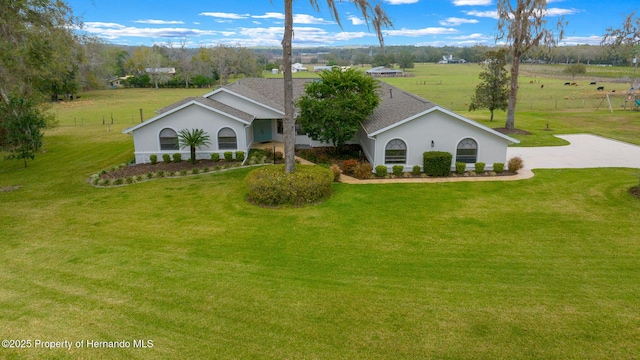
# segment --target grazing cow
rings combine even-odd
[[[615,92],[617,91],[615,89],[610,92],[616,93]]]
[[[594,82],[591,82],[590,85],[596,85],[596,84],[595,80]]]
[[[603,91],[604,90],[604,86],[599,86],[601,87],[597,87],[597,91]]]
[[[572,84],[569,82],[567,82],[563,85],[568,86]]]
[[[577,82],[573,82],[569,85],[574,86],[578,86],[578,83]]]
[[[540,87],[540,88],[544,88],[544,84],[543,83]]]

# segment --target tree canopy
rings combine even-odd
[[[558,33],[556,38],[553,31],[547,27],[547,0],[498,0],[497,4],[498,22],[498,33],[496,40],[507,40],[509,54],[512,58],[510,91],[505,129],[515,129],[515,112],[517,97],[519,68],[521,57],[530,50],[540,45],[553,46],[563,37],[563,24],[561,19],[555,26]]]
[[[494,110],[506,110],[508,105],[509,91],[508,85],[510,80],[509,74],[505,68],[506,64],[506,49],[499,49],[501,50],[487,52],[485,61],[482,65],[483,69],[479,75],[480,81],[476,88],[475,93],[472,97],[469,107],[469,111],[487,108],[491,114],[490,121],[494,121]]]
[[[378,87],[377,81],[363,72],[353,69],[342,70],[335,68],[329,71],[324,71],[320,73],[321,80],[312,82],[306,85],[305,94],[298,100],[297,104],[300,109],[300,113],[296,120],[311,139],[340,146],[353,138],[361,122],[371,115],[380,102],[380,98],[376,91]]]
[[[59,92],[72,90],[78,60],[81,56],[78,39],[72,30],[80,25],[67,4],[60,0],[24,0],[20,1],[0,1],[0,99],[3,103],[0,113],[0,147],[10,152],[9,158],[25,159],[33,158],[42,144],[42,130],[46,125],[47,118],[40,106],[46,99],[45,94],[57,96]]]

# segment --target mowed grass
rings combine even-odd
[[[0,338],[52,341],[114,341],[153,340],[153,349],[0,349],[0,358],[273,358],[394,358],[419,359],[640,358],[640,236],[636,230],[640,217],[640,202],[627,191],[639,182],[632,169],[536,170],[535,178],[516,182],[364,185],[336,184],[333,197],[321,205],[298,208],[266,209],[248,205],[243,180],[249,169],[154,181],[110,189],[93,188],[85,181],[95,171],[132,159],[132,138],[119,132],[130,124],[117,122],[107,131],[106,126],[62,126],[47,132],[44,149],[24,170],[21,162],[0,161],[0,188],[19,185],[20,189],[0,194]],[[117,101],[133,109],[158,93],[140,91],[135,102],[126,90]],[[78,112],[98,113],[111,107],[98,100],[90,106],[73,109]]]

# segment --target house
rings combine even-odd
[[[151,74],[161,74],[173,75],[177,74],[175,68],[163,67],[159,67],[155,68],[145,68],[145,72]]]
[[[449,55],[448,59],[446,56],[442,56],[443,59],[438,62],[438,64],[462,64],[466,63],[466,60],[464,59],[459,58],[455,58],[451,55]]]
[[[248,151],[255,144],[272,141],[283,142],[284,99],[282,79],[246,78],[215,90],[201,97],[188,98],[160,110],[159,115],[123,131],[133,136],[136,164],[149,162],[149,155],[182,152],[186,156],[190,149],[179,149],[177,143],[177,132],[182,129],[203,129],[211,136],[211,145],[197,150],[197,158],[209,158],[213,152],[222,154],[226,151]],[[466,162],[470,168],[477,162],[485,162],[489,170],[495,162],[505,163],[508,143],[518,141],[415,95],[381,82],[379,88],[381,103],[367,120],[363,122],[353,140],[361,145],[364,153],[372,165],[385,165],[389,168],[395,165],[403,165],[408,172],[415,165],[422,165],[424,151],[445,151],[453,154],[452,169],[457,161]],[[314,147],[326,145],[306,137],[300,128],[296,127],[296,146]],[[303,95],[305,84],[315,79],[293,79],[294,98]]]
[[[365,71],[365,73],[371,76],[376,77],[402,77],[403,75],[403,71],[394,69],[391,69],[383,66],[379,66]]]
[[[308,68],[303,66],[303,64],[299,63],[296,63],[292,64],[292,72],[295,73],[295,72],[308,71]]]

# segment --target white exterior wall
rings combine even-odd
[[[202,129],[209,135],[211,144],[196,149],[197,159],[209,159],[211,153],[216,152],[222,154],[226,151],[236,151],[232,150],[218,150],[218,140],[217,138],[219,130],[225,127],[231,128],[236,132],[237,144],[238,149],[243,151],[247,148],[245,124],[221,114],[218,114],[197,105],[189,105],[181,110],[168,115],[133,131],[132,133],[134,140],[136,163],[144,163],[149,162],[149,155],[156,154],[160,160],[162,155],[166,153],[171,154],[179,152],[184,159],[190,157],[190,149],[186,148],[175,150],[160,150],[159,134],[162,129],[166,128],[170,128],[177,132],[183,129]]]
[[[358,131],[356,132],[355,139],[361,146],[366,156],[371,164],[375,164],[376,160],[375,153],[376,155],[375,149],[376,141],[368,137],[367,134],[362,127],[359,127]]]
[[[427,151],[444,151],[453,154],[452,169],[455,169],[455,162],[457,146],[460,141],[466,138],[473,138],[478,144],[477,162],[486,162],[486,169],[490,170],[495,162],[506,163],[507,140],[439,111],[435,111],[395,127],[377,135],[375,143],[375,156],[376,162],[374,166],[382,164],[387,165],[390,170],[393,165],[401,164],[384,164],[385,154],[385,148],[388,142],[393,139],[401,139],[407,144],[407,162],[405,166],[405,171],[410,171],[413,165],[423,165],[423,153]],[[474,164],[468,164],[468,168],[472,168]],[[431,141],[435,143],[431,148]]]

